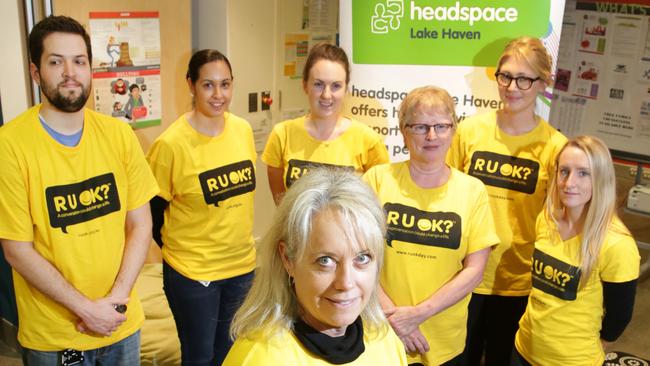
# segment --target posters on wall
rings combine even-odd
[[[337,0],[303,0],[302,30],[321,31],[331,31],[337,28]]]
[[[385,137],[385,141],[392,161],[405,160],[409,155],[399,131],[397,118],[401,101],[411,89],[425,85],[435,85],[447,89],[456,103],[456,112],[461,118],[499,108],[501,104],[494,76],[497,60],[506,43],[517,36],[527,35],[541,38],[553,56],[557,55],[564,8],[564,0],[539,0],[533,1],[497,0],[488,2],[477,0],[440,0],[436,1],[416,0],[342,0],[340,6],[340,33],[341,45],[351,58],[351,97],[346,100],[346,114],[368,124]],[[550,100],[550,89],[548,95],[538,101],[538,113],[548,120]]]
[[[590,0],[575,0],[568,4],[562,39],[562,50],[559,57],[551,118],[551,122],[568,136],[583,134],[595,135],[603,139],[611,149],[623,152],[623,156],[629,154],[641,155],[650,158],[650,6],[636,4],[623,0],[609,0],[605,2]]]
[[[160,125],[161,121],[160,38],[159,12],[90,12],[90,33],[93,57],[92,67],[95,110],[118,118],[128,123],[135,128],[139,128]]]

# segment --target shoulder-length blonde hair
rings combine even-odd
[[[616,215],[616,181],[614,167],[609,150],[603,141],[596,137],[590,136],[577,136],[567,142],[557,155],[555,161],[555,175],[550,181],[545,215],[548,223],[553,224],[548,227],[557,227],[557,219],[563,214],[565,209],[560,199],[558,184],[559,158],[568,147],[575,147],[584,152],[589,162],[592,191],[591,198],[582,214],[584,218],[583,228],[581,233],[580,266],[581,274],[580,287],[584,286],[596,266],[603,243],[609,230],[617,230],[617,226],[612,224]],[[559,240],[559,231],[551,230],[555,240]]]
[[[507,44],[497,63],[497,71],[499,71],[504,62],[511,58],[526,62],[537,75],[548,85],[552,85],[552,58],[543,44],[538,38],[525,36],[514,39]]]
[[[338,214],[341,219],[331,225],[342,225],[346,236],[362,248],[367,249],[377,262],[377,279],[368,304],[361,314],[365,327],[383,333],[387,323],[378,300],[377,291],[379,273],[383,260],[384,240],[386,229],[384,212],[373,190],[353,173],[338,169],[317,168],[308,172],[287,191],[273,218],[271,227],[258,249],[257,256],[258,265],[252,286],[242,305],[235,314],[230,331],[231,338],[246,337],[255,334],[266,339],[283,330],[292,330],[293,322],[300,316],[297,300],[278,250],[280,241],[284,242],[286,256],[292,260],[298,260],[302,257],[309,242],[310,234],[314,219],[321,212],[330,210]]]

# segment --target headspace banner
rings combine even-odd
[[[340,42],[351,60],[350,96],[346,100],[346,115],[368,124],[384,137],[392,161],[400,161],[409,157],[398,128],[398,115],[400,103],[410,90],[425,85],[434,85],[446,89],[455,101],[460,119],[499,108],[501,104],[494,76],[497,60],[507,42],[519,36],[533,36],[541,39],[556,61],[564,8],[564,0],[538,0],[532,1],[508,0],[340,0]],[[548,120],[551,89],[546,96],[538,100],[538,114]]]
[[[548,30],[549,24],[550,0],[523,1],[519,0],[484,1],[485,0],[461,1],[442,0],[438,1],[414,0],[381,0],[379,1],[352,1],[353,62],[359,64],[393,64],[494,66],[494,62],[509,39],[516,35],[544,36]]]

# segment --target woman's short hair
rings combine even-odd
[[[309,74],[314,65],[321,60],[326,60],[338,63],[344,68],[346,75],[346,85],[348,85],[350,80],[350,66],[348,58],[344,50],[338,46],[326,43],[318,43],[311,49],[303,69],[303,82],[306,83],[309,78]]]
[[[186,79],[190,80],[192,84],[195,84],[199,77],[200,68],[204,65],[211,62],[220,61],[224,62],[227,66],[230,72],[231,78],[233,78],[232,68],[230,63],[227,57],[220,52],[216,50],[212,49],[202,49],[193,54],[190,60],[188,65],[188,69],[186,73]]]
[[[564,207],[561,201],[559,189],[557,182],[560,157],[567,148],[574,147],[584,152],[589,162],[592,191],[591,199],[585,207],[586,211],[582,232],[581,257],[581,286],[586,283],[595,266],[608,230],[612,229],[612,221],[616,215],[616,180],[614,168],[610,152],[605,143],[597,137],[584,135],[575,137],[567,142],[557,155],[555,161],[555,174],[550,181],[548,195],[546,213],[547,219],[557,223],[556,218],[564,212]]]
[[[405,125],[411,123],[417,112],[424,110],[435,110],[443,113],[449,115],[455,127],[457,125],[458,119],[455,110],[455,104],[448,92],[444,89],[434,86],[425,86],[411,90],[401,103],[398,117],[400,130],[404,132]]]
[[[497,71],[499,71],[504,62],[512,58],[526,62],[535,73],[546,83],[550,85],[552,82],[552,58],[543,44],[538,38],[525,36],[514,39],[507,44],[497,63]]]
[[[278,250],[279,242],[284,242],[286,255],[291,260],[300,260],[308,245],[312,226],[316,216],[320,213],[328,210],[337,214],[341,219],[331,223],[345,226],[343,229],[347,236],[357,240],[355,244],[368,250],[377,263],[377,272],[381,267],[383,260],[384,240],[386,229],[384,212],[374,192],[355,173],[341,169],[318,168],[311,170],[292,185],[283,198],[273,218],[271,227],[258,248],[257,255],[258,266],[252,286],[246,298],[234,317],[231,328],[231,338],[248,337],[254,333],[267,338],[283,330],[291,330],[294,322],[299,316],[298,303]],[[377,283],[367,305],[361,314],[365,326],[382,332],[386,326],[386,321],[378,300]]]

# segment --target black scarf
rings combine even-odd
[[[363,339],[363,324],[360,316],[355,321],[355,322],[348,326],[344,335],[339,337],[331,337],[316,330],[307,324],[301,318],[294,323],[294,333],[298,340],[308,351],[332,364],[339,365],[349,363],[355,360],[365,351],[365,347]]]

